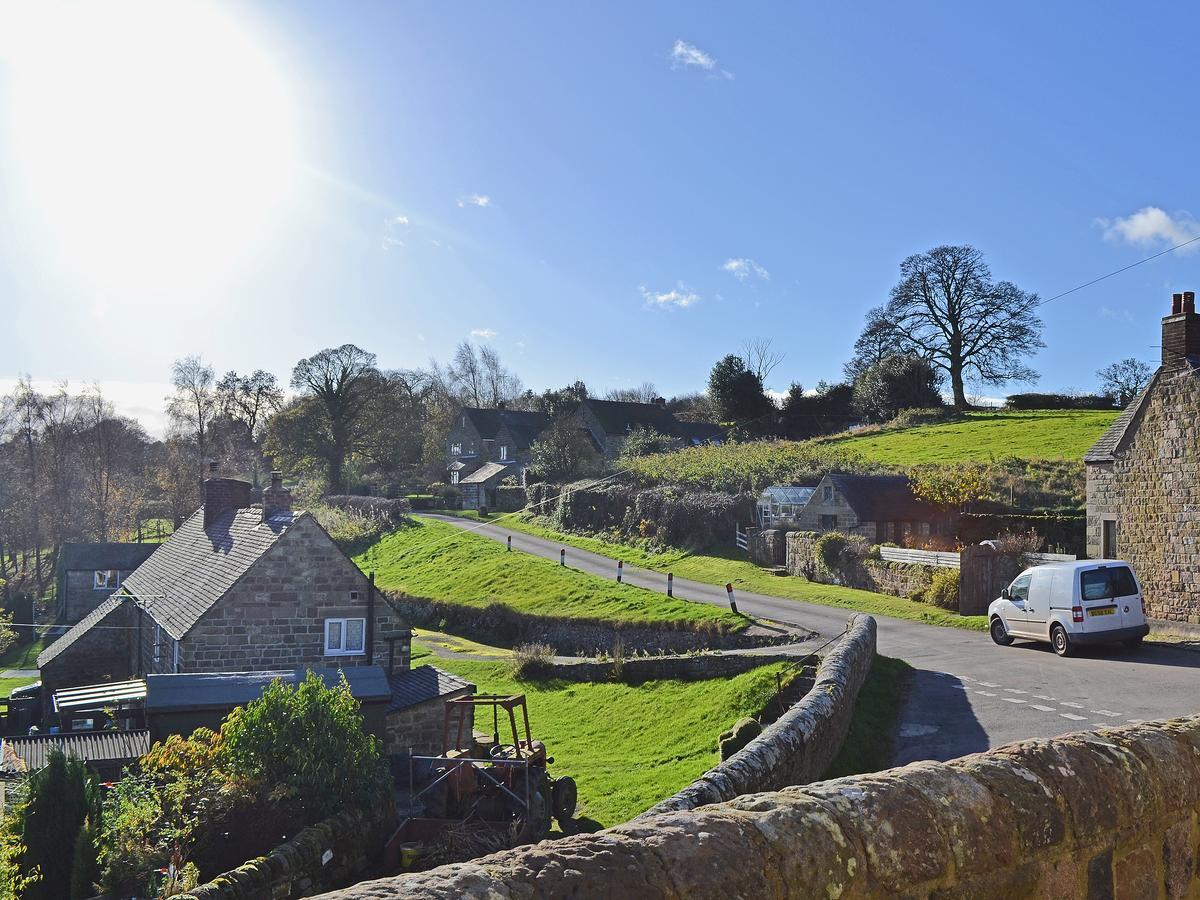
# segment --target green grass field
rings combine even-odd
[[[749,561],[743,553],[732,547],[712,547],[701,553],[672,548],[656,553],[622,543],[558,532],[546,527],[543,520],[528,521],[516,516],[493,516],[489,518],[501,527],[537,536],[624,561],[629,564],[662,572],[670,572],[679,577],[716,585],[733,584],[735,589],[846,609],[852,611],[972,630],[986,630],[986,616],[962,616],[927,604],[867,591],[810,582],[800,577],[774,575]]]
[[[859,695],[850,729],[842,749],[826,774],[826,778],[832,778],[878,771],[891,766],[896,723],[903,693],[912,668],[904,661],[887,657],[877,656]]]
[[[988,461],[1012,456],[1028,459],[1058,459],[1081,460],[1084,454],[1118,415],[1118,411],[1047,410],[1043,411],[1020,411],[970,412],[963,421],[934,424],[829,440],[825,444],[855,453],[865,459],[889,465],[905,466],[926,463],[948,463],[964,461]]]
[[[374,571],[379,587],[400,591],[413,596],[481,607],[498,602],[519,611],[537,615],[584,618],[631,623],[691,622],[735,630],[744,626],[747,620],[726,610],[685,601],[560,566],[551,561],[516,552],[510,553],[492,539],[466,533],[450,525],[426,519],[414,519],[414,524],[389,534],[354,559],[363,571]]]

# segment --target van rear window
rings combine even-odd
[[[1137,593],[1136,583],[1130,569],[1124,565],[1084,571],[1081,575],[1081,592],[1083,600],[1092,601],[1133,595]]]

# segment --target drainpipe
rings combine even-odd
[[[375,574],[373,570],[369,575],[366,633],[367,665],[373,665],[375,625]]]

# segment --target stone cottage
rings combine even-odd
[[[1088,556],[1099,558],[1118,558],[1130,561],[1143,584],[1147,615],[1160,619],[1200,624],[1200,316],[1196,313],[1194,291],[1173,294],[1171,313],[1162,319],[1162,362],[1144,390],[1136,397],[1085,455],[1086,472]]]
[[[120,587],[127,576],[140,566],[157,548],[157,543],[125,543],[102,542],[98,543],[68,543],[61,546],[57,566],[57,585],[56,596],[59,622],[74,624],[91,612]]]
[[[706,443],[720,443],[724,438],[724,429],[712,423],[681,422],[667,408],[665,398],[658,398],[652,403],[590,399],[582,401],[573,416],[577,424],[586,431],[601,454],[610,460],[619,456],[629,433],[637,429],[647,429],[670,438],[674,447],[679,448]]]
[[[509,409],[502,406],[494,409],[462,407],[456,415],[446,439],[447,483],[457,484],[476,470],[489,463],[515,467],[513,471],[518,474],[529,465],[531,445],[551,422],[550,417],[544,413]]]
[[[871,476],[831,474],[821,479],[806,503],[795,517],[797,529],[818,532],[836,531],[862,536],[872,543],[894,543],[904,546],[920,542],[933,536],[953,536],[955,532],[954,518],[951,513],[920,500],[913,493],[911,483],[906,476]]]
[[[309,512],[294,511],[280,473],[272,473],[271,486],[263,490],[261,505],[251,505],[251,484],[215,475],[203,482],[204,504],[103,602],[39,655],[44,705],[49,709],[56,689],[168,673],[239,672],[380,665],[400,674],[409,673],[411,631]]]

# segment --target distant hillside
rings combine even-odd
[[[851,451],[865,459],[889,465],[908,465],[965,461],[986,461],[1007,457],[1018,457],[1023,459],[1080,460],[1087,450],[1118,415],[1119,411],[1046,410],[969,412],[964,420],[892,430],[886,430],[858,436],[828,440],[825,445]]]

